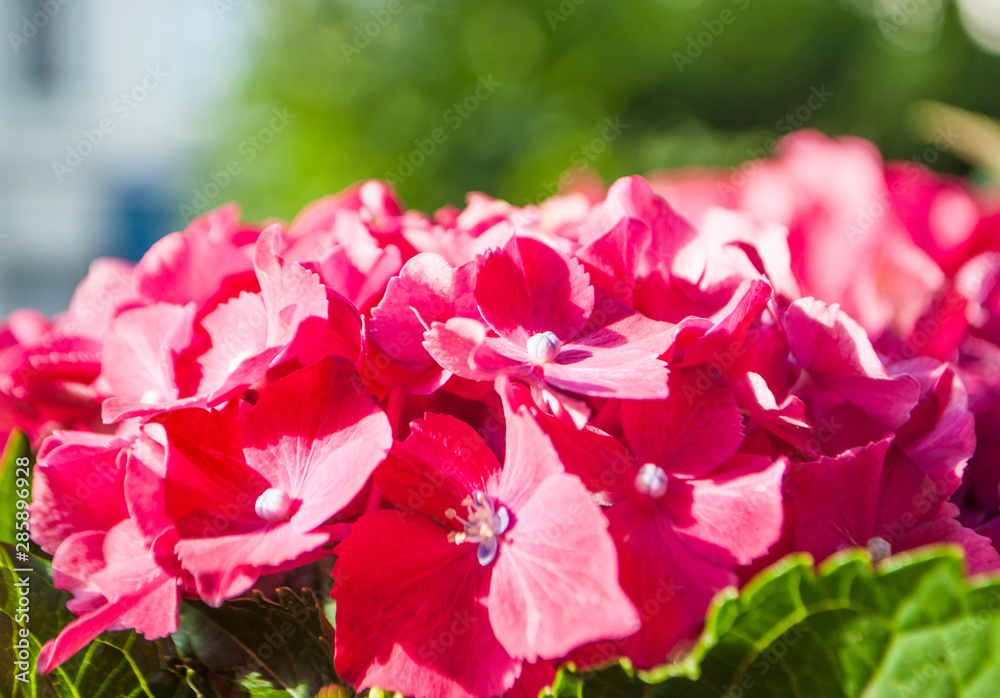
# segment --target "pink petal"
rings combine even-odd
[[[133,286],[134,268],[131,263],[111,258],[99,258],[91,263],[87,276],[76,288],[66,313],[57,320],[55,327],[58,333],[62,334],[103,339],[109,325],[120,309],[136,302]]]
[[[359,309],[365,309],[380,298],[389,280],[400,272],[403,262],[400,250],[394,245],[384,248],[380,247],[370,234],[353,236],[337,245],[319,263],[318,270],[323,281],[328,287],[347,298]]]
[[[506,452],[503,469],[496,494],[502,503],[515,512],[534,495],[537,489],[547,478],[563,472],[563,467],[550,439],[542,429],[537,418],[538,410],[532,398],[530,389],[521,383],[501,378],[496,385],[503,402],[506,425]]]
[[[772,462],[770,458],[739,453],[711,478],[688,481],[691,488],[688,501],[675,509],[675,501],[669,501],[674,527],[681,541],[704,558],[720,565],[746,565],[766,553],[781,535],[784,518],[784,508],[782,496],[782,481],[787,460],[781,459]],[[671,498],[669,487],[666,497]]]
[[[304,532],[316,527],[345,507],[363,487],[374,470],[384,459],[392,443],[391,429],[386,416],[374,403],[350,363],[338,356],[294,372],[267,387],[248,417],[243,442],[247,463],[265,478],[271,487],[279,487],[293,499],[302,499],[301,509],[292,517],[296,528]]]
[[[670,522],[659,507],[629,501],[610,508],[609,517],[619,557],[621,583],[638,610],[643,625],[638,632],[615,644],[620,652],[631,658],[638,668],[647,669],[664,663],[678,641],[690,636],[702,623],[709,604],[716,593],[723,588],[736,584],[736,576],[731,569],[713,563],[691,550],[678,539]]]
[[[767,283],[759,279],[753,279],[742,282],[727,305],[715,315],[719,321],[699,339],[693,343],[684,355],[682,361],[683,365],[705,364],[727,373],[744,350],[743,344],[748,335],[752,322],[758,318],[770,299],[773,292]]]
[[[75,597],[67,602],[67,608],[77,615],[85,615],[108,602],[93,578],[105,565],[103,546],[107,534],[106,530],[92,530],[75,533],[65,539],[59,546],[52,558],[52,572],[53,586],[67,591]]]
[[[208,403],[214,404],[228,397],[239,388],[249,386],[262,378],[273,361],[284,350],[283,346],[268,346],[267,312],[261,294],[244,293],[220,305],[203,319],[201,323],[211,342],[210,348],[198,358],[202,375],[198,393],[208,396]]]
[[[53,553],[60,542],[72,533],[91,530],[106,531],[129,514],[125,506],[123,484],[125,473],[117,464],[118,454],[126,444],[124,440],[111,436],[69,432],[58,432],[46,440],[45,453],[41,454],[35,468],[32,491],[31,522],[32,537],[46,552]]]
[[[289,520],[266,525],[261,521],[261,526],[253,530],[209,537],[192,537],[179,540],[176,545],[176,553],[184,569],[193,575],[197,590],[203,601],[217,608],[227,599],[243,594],[255,583],[264,567],[274,567],[321,547],[331,540],[330,532],[302,530]]]
[[[519,346],[524,346],[531,335],[551,331],[564,343],[570,341],[580,332],[594,308],[594,290],[581,264],[573,259],[568,259],[544,243],[531,238],[512,236],[504,248],[487,252],[480,262],[477,274],[475,296],[483,317],[498,334]]]
[[[58,585],[65,585],[67,575],[87,576],[92,589],[100,585],[102,579],[114,586],[115,595],[97,605],[91,604],[92,609],[66,626],[55,639],[46,643],[39,655],[37,667],[41,674],[47,673],[57,667],[107,629],[135,628],[150,640],[176,632],[178,625],[178,592],[176,582],[152,561],[134,525],[127,519],[114,526],[107,536],[101,535],[105,561],[110,565],[102,568],[93,558],[88,570],[78,565],[71,570],[63,569],[67,558],[61,555],[54,563],[54,579]],[[115,579],[124,573],[128,577]]]
[[[962,548],[965,558],[967,574],[972,575],[1000,571],[1000,555],[994,547],[990,539],[962,526],[958,521],[950,518],[943,518],[917,526],[898,539],[893,547],[894,552],[911,549],[926,545],[948,543],[956,544]]]
[[[529,661],[559,658],[574,648],[591,641],[623,638],[639,629],[639,621],[635,609],[619,585],[617,553],[607,530],[607,520],[577,477],[558,473],[543,480],[529,499],[515,508],[513,524],[506,534],[496,561],[489,593],[489,617],[497,637],[507,651]]]
[[[179,604],[177,587],[174,579],[154,561],[150,550],[133,521],[125,519],[110,529],[103,542],[104,567],[92,576],[92,580],[111,603],[145,589],[146,593],[142,601],[122,616],[117,623],[123,627],[135,629],[149,639],[163,637],[177,631]]]
[[[298,352],[298,360],[305,365],[316,363],[328,356],[342,356],[355,365],[361,353],[362,333],[362,320],[354,306],[345,298],[331,289],[327,289],[329,321],[324,333],[313,343],[302,345]]]
[[[252,270],[249,245],[238,246],[232,242],[213,239],[203,232],[175,232],[160,239],[149,249],[135,268],[135,284],[140,293],[154,302],[164,302],[182,305],[192,301],[200,306],[217,293],[224,279]],[[226,225],[235,226],[236,220],[231,220]]]
[[[805,403],[797,396],[789,395],[779,404],[763,377],[753,372],[748,372],[734,378],[733,386],[738,405],[752,421],[812,457],[818,457],[822,454],[813,442],[812,428],[805,416]]]
[[[281,244],[280,226],[273,225],[263,231],[255,246],[253,256],[254,267],[261,286],[261,294],[266,312],[266,346],[287,348],[290,356],[294,354],[292,342],[307,344],[321,334],[325,327],[328,316],[326,292],[317,275],[310,272],[297,263],[284,261],[278,254]]]
[[[255,529],[263,524],[253,511],[256,498],[270,486],[268,481],[244,461],[242,446],[243,424],[217,411],[183,410],[162,415],[153,421],[166,432],[165,476],[163,483],[166,514],[179,528],[183,536],[199,537],[217,535],[216,518],[223,522],[227,531],[233,527]],[[141,510],[142,502],[130,502],[130,508]],[[144,494],[140,488],[135,495]]]
[[[149,592],[146,588],[131,595],[123,597],[116,602],[103,605],[69,623],[56,638],[45,643],[38,656],[37,669],[40,674],[45,674],[56,668],[110,627],[123,615],[139,604]]]
[[[813,554],[818,561],[845,547],[865,546],[870,538],[878,534],[879,504],[884,460],[891,441],[887,439],[870,445],[849,450],[834,458],[825,457],[816,462],[800,464],[789,469],[786,481],[786,488],[794,507],[795,547]]]
[[[800,365],[818,380],[844,398],[891,428],[897,428],[905,422],[919,398],[919,386],[913,378],[903,375],[894,378],[889,375],[873,348],[865,331],[835,304],[831,306],[810,297],[793,302],[785,316],[785,325],[791,351]]]
[[[949,494],[959,487],[966,464],[976,449],[975,420],[970,410],[967,391],[951,366],[926,357],[890,366],[892,375],[908,375],[918,380],[921,386],[921,400],[913,410],[909,420],[897,433],[896,443],[928,477],[936,481],[946,480],[950,482]]]
[[[452,294],[455,269],[440,256],[432,253],[422,253],[407,261],[398,276],[389,281],[384,297],[373,311],[369,327],[373,341],[392,359],[410,363],[428,360],[429,356],[422,345],[425,328],[412,308],[418,308],[423,316],[437,320],[446,320],[454,314]]]
[[[627,346],[611,349],[592,347],[578,347],[575,343],[565,346],[557,361],[544,365],[543,370],[547,382],[556,387],[569,392],[597,397],[609,397],[636,400],[663,399],[667,394],[667,384],[668,371],[666,365],[652,354],[641,350],[632,350]]]
[[[626,345],[631,349],[644,350],[658,357],[666,352],[674,340],[676,333],[676,326],[669,323],[653,320],[619,302],[602,290],[596,288],[594,311],[580,335],[571,344],[575,346],[610,348]]]
[[[535,663],[524,662],[521,669],[521,673],[514,685],[503,697],[507,698],[537,698],[543,689],[553,684],[556,674],[553,662],[540,661]]]
[[[648,225],[639,219],[627,216],[620,219],[612,228],[577,251],[576,255],[585,265],[595,285],[610,293],[614,299],[630,306],[632,305],[636,280],[636,273],[650,273],[651,269],[636,269],[637,263],[636,257],[644,243],[647,247],[652,234]]]
[[[639,461],[659,465],[669,474],[693,477],[701,477],[716,468],[736,452],[743,440],[742,418],[732,391],[725,381],[711,379],[704,370],[678,369],[670,373],[668,385],[669,395],[665,400],[623,402],[621,409],[622,425],[625,437]]]
[[[411,695],[457,698],[498,695],[511,688],[521,668],[521,661],[510,656],[495,638],[484,601],[489,587],[488,576],[476,561],[475,546],[454,544],[447,541],[447,530],[422,516],[414,516],[404,523],[391,511],[377,511],[364,515],[354,526],[350,537],[338,545],[338,559],[333,572],[335,581],[333,595],[337,602],[335,663],[338,674],[358,690],[374,686]]]
[[[486,337],[486,329],[483,324],[473,319],[456,317],[450,319],[445,323],[435,322],[425,334],[423,346],[443,369],[461,377],[473,380],[491,380],[496,376],[493,372],[476,369],[471,365],[470,358],[477,347]]]
[[[124,311],[112,322],[102,355],[102,375],[112,394],[118,397],[152,404],[165,402],[179,397],[174,374],[174,360],[177,354],[191,343],[193,328],[194,306],[184,307],[162,303]]]
[[[448,415],[426,414],[424,418],[411,422],[409,435],[403,443],[395,446],[386,462],[376,471],[375,480],[386,499],[405,509],[444,519],[446,509],[462,510],[461,501],[475,490],[486,492],[497,492],[501,465],[481,437],[470,425]]]

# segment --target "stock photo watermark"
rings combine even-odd
[[[774,133],[783,135],[805,127],[815,114],[823,108],[835,94],[829,89],[824,84],[810,86],[810,93],[801,104],[778,119],[773,126]],[[765,140],[759,148],[749,148],[746,152],[749,159],[745,161],[731,173],[727,180],[718,182],[716,186],[720,195],[734,194],[757,171],[773,151],[779,141],[780,135],[776,135]]]
[[[401,0],[389,0],[382,9],[371,10],[369,15],[373,18],[363,24],[358,24],[353,27],[353,39],[351,43],[341,41],[340,46],[345,60],[349,63],[375,40],[380,36],[382,32],[404,8]]]
[[[30,514],[29,507],[31,472],[31,463],[29,457],[18,457],[15,461],[14,503],[15,557],[18,566],[13,568],[15,579],[13,585],[16,590],[17,601],[13,621],[18,625],[16,641],[13,646],[16,670],[15,679],[24,683],[30,683],[29,674],[31,667],[31,657],[28,624],[30,620],[30,576],[33,571],[30,567],[25,567],[29,560],[30,550]]]
[[[439,147],[447,141],[450,133],[442,127],[436,127],[424,136],[414,139],[415,148],[407,154],[398,156],[398,164],[394,172],[386,172],[383,178],[397,186],[408,178],[432,156],[436,153]],[[464,124],[495,92],[502,84],[491,75],[480,77],[477,85],[471,93],[455,103],[442,114],[442,120],[452,133],[458,131]]]
[[[167,74],[157,65],[147,67],[146,73],[133,87],[123,92],[111,102],[109,110],[111,115],[101,118],[95,126],[81,131],[82,138],[75,144],[66,146],[66,154],[63,160],[54,160],[51,166],[58,182],[62,182],[66,176],[82,164],[84,160],[106,141],[107,137],[114,133],[120,124],[124,122],[159,88]]]
[[[577,8],[585,3],[588,0],[561,0],[555,9],[546,10],[545,17],[549,24],[551,31],[557,29],[558,25],[568,20],[571,15],[574,14]]]
[[[727,27],[735,23],[738,14],[732,9],[724,8],[716,18],[702,21],[703,30],[694,35],[689,35],[683,52],[677,51],[673,53],[672,58],[679,73],[683,73],[687,66],[691,65],[705,53],[724,32]],[[750,5],[750,0],[732,0],[738,11],[743,12],[747,10]]]
[[[244,172],[244,167],[254,161],[296,117],[285,107],[274,107],[266,125],[240,142],[236,150],[236,154],[243,157],[230,159],[221,169],[210,172],[208,180],[201,185],[193,187],[191,201],[180,204],[179,211],[188,223],[195,217],[209,208],[214,200],[238,177]]]
[[[602,124],[602,128],[599,134],[589,141],[578,147],[571,153],[569,158],[570,166],[562,172],[558,179],[547,182],[542,185],[542,190],[529,201],[537,203],[564,190],[578,176],[589,169],[592,162],[620,137],[623,132],[628,129],[628,124],[622,122],[619,117],[607,117]]]
[[[28,44],[39,32],[42,28],[46,27],[61,10],[63,6],[67,5],[73,0],[38,0],[37,5],[39,9],[30,15],[22,16],[20,28],[17,32],[8,32],[7,37],[15,54],[19,53],[22,47]]]

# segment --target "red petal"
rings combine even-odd
[[[279,487],[294,500],[301,499],[303,504],[291,519],[298,530],[307,531],[321,524],[349,503],[365,484],[373,471],[384,459],[392,443],[391,428],[385,415],[374,403],[350,363],[343,358],[335,357],[296,371],[268,386],[247,418],[243,441],[247,463],[265,479],[270,487]]]
[[[594,310],[594,290],[581,264],[574,259],[568,259],[547,245],[535,239],[512,236],[504,248],[487,252],[480,262],[476,279],[475,297],[484,318],[497,333],[519,346],[525,346],[528,338],[537,333],[551,331],[564,343],[576,337]]]
[[[743,440],[742,418],[729,385],[721,379],[713,380],[705,369],[675,369],[669,376],[669,398],[657,401],[626,401],[621,406],[621,418],[625,438],[640,462],[657,464],[670,474],[699,478],[715,469],[736,452]]]
[[[679,538],[690,548],[706,559],[721,565],[746,565],[764,554],[780,537],[784,520],[784,505],[782,497],[782,482],[786,462],[783,458],[773,462],[767,457],[738,453],[724,467],[724,471],[711,478],[690,481],[690,499],[681,510],[674,509],[670,500],[672,522]]]
[[[864,411],[892,428],[897,428],[905,422],[918,400],[920,392],[917,381],[906,375],[891,377],[875,352],[865,331],[835,304],[830,306],[811,297],[793,302],[785,316],[785,325],[791,351],[800,365],[824,385]]]
[[[634,608],[619,585],[617,554],[607,530],[607,521],[577,477],[559,473],[545,479],[530,498],[514,510],[514,523],[505,535],[495,564],[489,598],[490,621],[501,643],[513,655],[533,661],[539,658],[556,659],[582,644],[596,640],[621,638],[637,631],[640,623]]]
[[[475,490],[493,494],[497,493],[500,470],[500,464],[481,436],[467,424],[449,415],[428,414],[423,418],[410,423],[411,432],[404,442],[395,446],[386,462],[376,471],[375,480],[386,498],[400,507],[444,520],[446,510],[452,508],[464,513],[460,502]]]
[[[736,576],[731,570],[711,562],[685,546],[678,538],[671,523],[660,508],[629,501],[610,508],[609,516],[618,551],[622,585],[638,609],[643,624],[639,632],[618,643],[619,651],[631,658],[638,668],[648,669],[665,662],[678,641],[693,633],[701,624],[711,599],[722,588],[736,584]]]
[[[335,661],[338,674],[359,690],[373,686],[412,695],[458,698],[499,695],[511,687],[522,666],[520,660],[511,657],[495,638],[484,602],[489,586],[489,572],[477,564],[475,546],[448,542],[446,529],[417,514],[403,524],[395,512],[377,511],[364,515],[354,526],[351,536],[338,546],[338,560],[333,571],[335,582],[332,596],[337,600]]]

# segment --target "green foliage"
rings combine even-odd
[[[259,698],[271,698],[278,695],[312,698],[322,688],[336,682],[332,652],[333,631],[314,592],[305,588],[299,596],[287,588],[277,589],[277,601],[268,600],[258,593],[252,598],[233,599],[217,609],[195,601],[186,602],[182,609],[180,627],[174,638],[179,651],[201,669],[222,695],[236,695],[232,689],[237,685],[242,694]]]
[[[249,219],[294,215],[304,204],[364,178],[393,178],[408,206],[429,210],[446,203],[461,205],[466,191],[481,190],[519,204],[547,197],[586,166],[607,179],[666,167],[732,165],[764,154],[779,135],[802,126],[872,138],[892,158],[922,157],[927,143],[908,123],[910,106],[919,99],[934,99],[980,113],[1000,115],[1000,58],[975,46],[962,30],[954,3],[874,3],[869,0],[639,0],[623,3],[576,0],[480,0],[472,3],[435,0],[272,0],[266,7],[239,113],[230,115],[211,162],[192,177],[183,200],[231,163],[238,172],[216,197],[194,208],[206,208],[234,198],[244,205]],[[924,161],[937,168],[958,170],[960,163],[937,148]],[[275,108],[288,110],[289,124],[272,121]]]
[[[15,517],[17,495],[27,489],[30,495],[30,476],[33,471],[29,468],[26,488],[17,487],[18,476],[16,463],[19,458],[30,458],[30,445],[24,433],[14,428],[11,432],[6,445],[0,458],[0,509],[4,514],[0,519],[0,542],[13,545],[17,542],[15,525],[17,521]],[[22,483],[25,478],[21,477]]]
[[[184,698],[196,695],[170,668],[172,647],[169,641],[148,642],[133,631],[106,633],[48,675],[40,676],[35,672],[35,662],[43,644],[57,635],[74,617],[65,607],[70,595],[52,586],[49,562],[33,556],[26,562],[15,562],[12,548],[2,545],[0,552],[0,695],[15,698]],[[24,588],[28,589],[27,638],[30,666],[26,671],[17,665],[17,643],[22,640],[18,620],[23,620],[19,603]],[[27,681],[18,680],[18,674]]]
[[[750,698],[758,696],[862,696],[878,698],[893,696],[950,697],[995,696],[1000,673],[1000,580],[965,581],[961,556],[953,550],[937,548],[894,556],[874,569],[861,551],[827,561],[816,574],[808,556],[792,555],[759,575],[740,594],[723,593],[710,610],[702,638],[685,661],[638,674],[620,663],[586,675],[563,669],[550,695],[560,698],[595,698],[599,696],[639,696],[681,698]]]

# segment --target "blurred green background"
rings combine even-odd
[[[761,154],[784,132],[803,126],[834,134],[853,133],[876,141],[888,158],[916,158],[927,146],[914,124],[912,104],[929,98],[995,117],[1000,115],[1000,57],[996,54],[1000,4],[997,0],[867,0],[474,0],[268,0],[250,67],[233,112],[221,115],[225,130],[186,189],[194,213],[206,207],[197,195],[208,173],[230,172],[222,198],[240,201],[248,218],[292,217],[304,204],[365,178],[392,179],[408,207],[430,210],[445,204],[462,205],[466,192],[477,189],[519,204],[542,199],[586,167],[605,178],[687,165],[733,165]],[[968,166],[950,154],[934,161],[934,169],[965,173]]]

